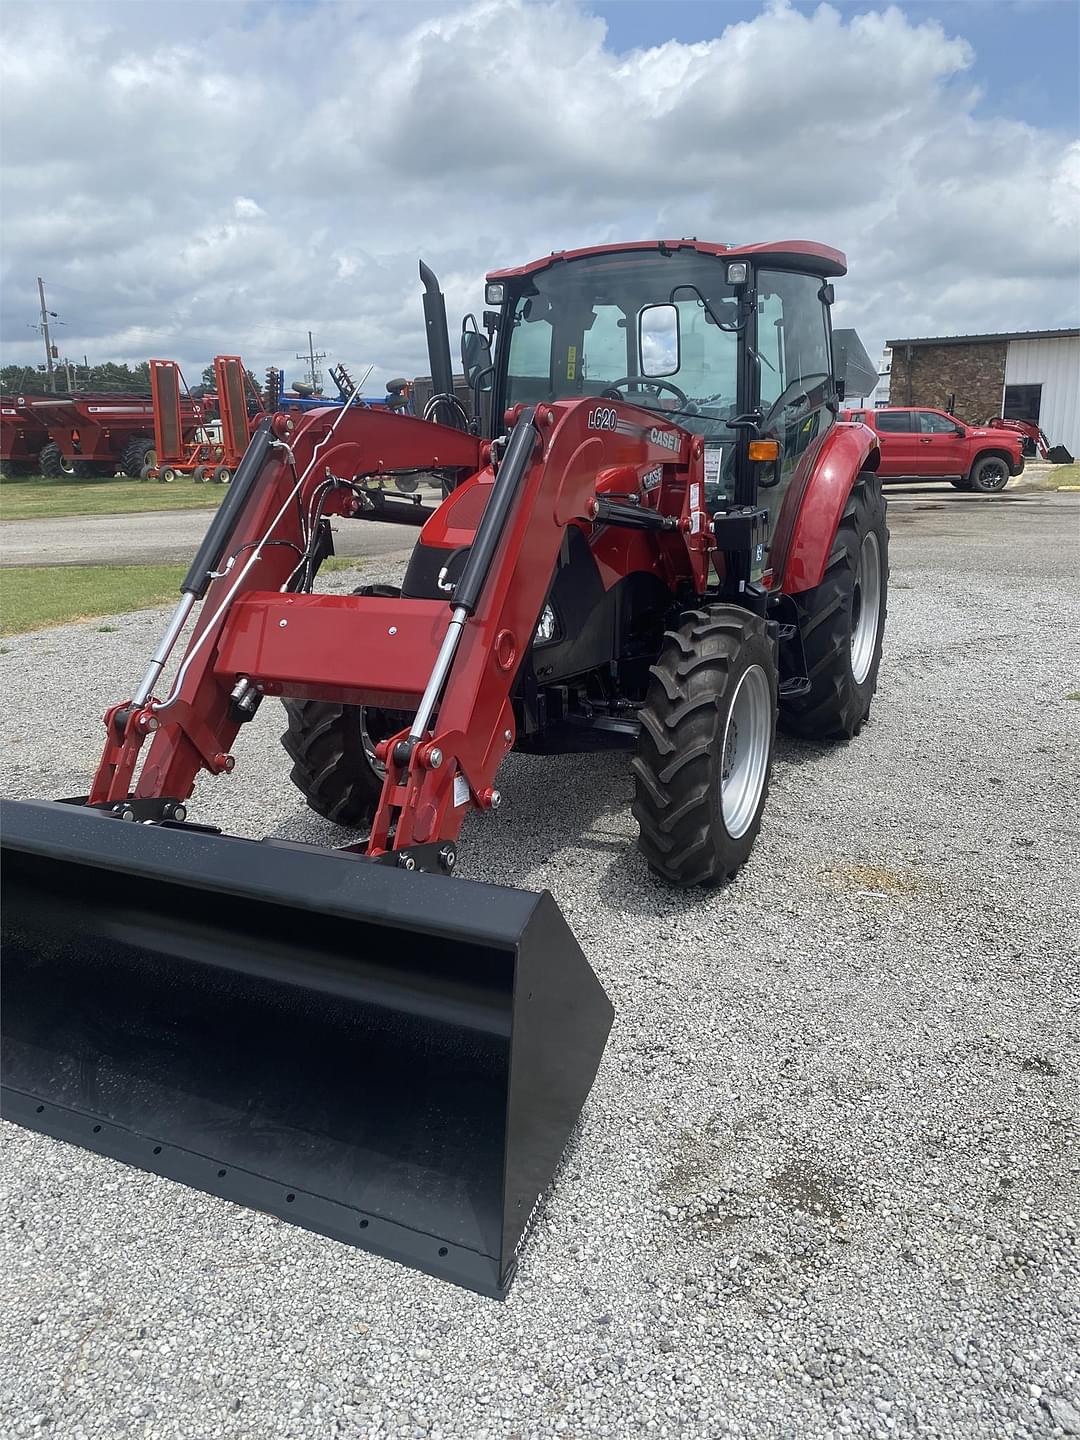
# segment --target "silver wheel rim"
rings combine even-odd
[[[876,644],[880,610],[881,572],[880,550],[876,534],[870,531],[864,538],[860,550],[852,598],[851,657],[852,674],[857,684],[863,683],[868,676],[872,663]]]
[[[369,763],[375,774],[381,778],[385,777],[386,771],[385,766],[377,757],[375,748],[377,742],[373,741],[370,735],[367,722],[367,706],[359,706],[359,723],[362,743]]]
[[[725,725],[721,755],[721,813],[726,830],[732,839],[738,839],[748,830],[756,815],[766,779],[771,743],[771,699],[769,683],[762,667],[756,664],[748,667],[738,682]]]

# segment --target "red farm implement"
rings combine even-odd
[[[49,442],[49,434],[44,422],[34,413],[26,396],[2,396],[0,400],[0,474],[6,477],[39,473],[41,452]]]
[[[77,479],[114,475],[120,471],[135,479],[155,461],[153,408],[149,397],[124,394],[74,392],[64,395],[26,397],[34,416],[47,426],[49,441],[40,454],[41,473],[51,478],[66,476]],[[180,407],[179,422],[185,434],[192,436],[202,417],[200,408],[189,400]]]
[[[173,361],[150,360],[150,370],[156,456],[156,465],[148,470],[145,478],[168,482],[185,475],[197,482],[229,483],[263,414],[263,403],[239,356],[218,356],[213,360],[220,438],[213,435],[206,424],[193,433],[184,424],[185,385],[180,367]]]
[[[1037,423],[1024,420],[995,417],[986,422],[987,426],[998,429],[1006,430],[1023,437],[1023,454],[1030,458],[1037,457],[1055,464],[1071,464],[1074,458],[1064,445],[1052,445],[1048,437]]]
[[[889,542],[873,431],[836,421],[846,377],[835,372],[831,335],[832,278],[847,272],[840,252],[801,240],[743,248],[674,239],[566,252],[488,276],[483,332],[468,320],[460,344],[475,420],[456,403],[444,304],[430,271],[424,300],[432,378],[444,423],[348,405],[262,419],[182,584],[180,600],[142,677],[106,714],[104,751],[86,797],[2,804],[4,1110],[16,1122],[496,1296],[504,1296],[602,1057],[613,1008],[551,895],[453,878],[463,821],[500,808],[499,769],[509,752],[629,751],[642,878],[679,886],[725,884],[751,856],[768,795],[776,724],[822,742],[850,741],[865,724],[876,689],[886,611]],[[196,779],[232,771],[247,722],[282,698],[293,780],[314,810],[348,828],[339,847],[235,838],[187,819]],[[329,516],[413,527],[416,540],[401,587],[368,586],[351,595],[314,592],[319,563],[333,551]],[[435,472],[446,496],[436,508],[382,488],[386,479]]]

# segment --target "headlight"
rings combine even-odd
[[[746,283],[748,276],[748,265],[744,262],[733,262],[727,266],[727,283],[730,285],[740,285]]]
[[[501,306],[504,300],[505,290],[505,285],[501,282],[487,282],[485,289],[485,304]]]
[[[535,632],[534,643],[538,645],[549,643],[556,639],[558,635],[558,626],[554,612],[550,604],[545,604],[543,609]]]

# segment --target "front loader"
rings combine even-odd
[[[142,680],[105,715],[106,745],[88,795],[61,802],[3,802],[4,1108],[12,1120],[499,1297],[508,1291],[524,1241],[593,1081],[612,1019],[611,1005],[551,896],[452,878],[464,817],[500,807],[499,770],[507,754],[625,748],[633,775],[643,874],[683,887],[728,882],[750,855],[767,797],[776,722],[818,741],[849,740],[864,724],[875,691],[885,615],[888,537],[872,432],[836,421],[844,386],[831,358],[831,278],[846,272],[841,253],[806,241],[738,248],[672,240],[566,252],[488,277],[483,328],[467,318],[461,345],[474,419],[446,392],[433,422],[350,406],[262,420],[183,583],[181,599]],[[293,779],[314,809],[346,828],[339,848],[232,838],[188,818],[197,778],[241,764],[243,727],[269,697],[284,700]],[[329,516],[412,526],[418,535],[401,586],[316,594],[318,565],[332,551]],[[441,294],[424,266],[431,375],[452,377]],[[437,508],[385,490],[385,481],[422,473],[440,476],[445,498]]]

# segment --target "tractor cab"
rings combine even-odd
[[[488,434],[511,406],[594,397],[617,398],[650,411],[706,440],[708,498],[714,508],[758,503],[758,490],[769,491],[770,530],[775,527],[784,495],[802,454],[832,426],[843,391],[833,367],[830,315],[833,294],[827,277],[844,273],[844,261],[834,250],[801,242],[741,249],[675,240],[557,254],[519,269],[492,273],[487,282],[485,320],[489,340],[495,338],[494,361],[483,337],[467,321],[462,350],[468,379],[476,385],[477,415],[487,394]],[[776,460],[764,464],[752,458],[751,441],[775,440]]]

